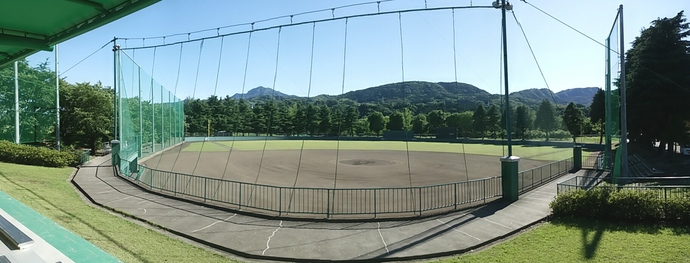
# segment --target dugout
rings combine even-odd
[[[383,140],[396,141],[414,140],[414,132],[412,131],[384,131],[383,134]]]
[[[457,139],[457,128],[455,127],[438,127],[436,131],[436,138],[439,139],[450,139],[454,140]]]

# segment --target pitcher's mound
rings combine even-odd
[[[374,159],[351,159],[347,160],[343,160],[339,163],[351,165],[368,166],[375,166],[388,165],[395,164],[395,161],[384,160]]]

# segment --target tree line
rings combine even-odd
[[[456,128],[458,137],[505,138],[505,112],[500,105],[479,103],[473,111],[447,111],[440,109],[434,109],[427,112],[416,112],[402,105],[391,108],[386,104],[360,103],[347,99],[308,100],[302,99],[279,99],[265,98],[248,100],[211,96],[207,99],[185,99],[186,132],[190,135],[205,136],[210,131],[212,135],[256,136],[261,135],[275,136],[380,136],[383,131],[411,131],[420,136],[436,135],[437,129],[447,127]],[[548,140],[553,132],[567,130],[573,138],[584,133],[593,133],[595,128],[584,114],[581,108],[572,103],[564,108],[544,99],[536,110],[522,104],[510,110],[513,136],[523,140],[538,137]],[[534,135],[536,131],[542,132],[539,136]]]

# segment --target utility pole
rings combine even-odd
[[[61,148],[60,129],[60,99],[59,86],[60,88],[59,81],[59,67],[58,50],[58,46],[56,43],[55,48],[55,60],[56,90],[56,141],[56,145],[58,152]]]

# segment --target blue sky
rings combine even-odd
[[[221,38],[205,40],[196,78],[200,41],[183,44],[181,60],[179,45],[156,49],[156,59],[154,63],[153,49],[130,50],[126,53],[166,88],[172,91],[177,85],[177,96],[204,98],[214,94],[221,96],[230,95],[259,86],[273,87],[282,92],[303,96],[323,94],[335,94],[405,80],[454,81],[456,71],[458,81],[472,84],[492,93],[500,93],[500,22],[500,9],[457,9],[455,13],[455,44],[457,68],[453,64],[453,23],[451,10],[383,15],[349,19],[347,26],[347,48],[344,56],[345,34],[345,20],[281,28],[278,46],[278,29],[259,31],[252,34],[246,80],[244,74],[247,53],[248,33],[224,37],[221,56]],[[131,39],[117,41],[122,48],[163,43],[163,39],[151,37],[190,32],[262,20],[268,18],[372,1],[263,0],[245,1],[206,0],[165,0],[112,23],[62,43],[59,47],[60,71],[64,72],[114,37]],[[604,47],[582,36],[521,1],[513,1],[515,15],[522,24],[550,87],[554,91],[578,87],[602,87],[604,83]],[[571,1],[533,0],[528,2],[603,43],[611,27],[619,5],[623,3],[626,47],[653,20],[659,17],[672,17],[682,10],[690,10],[690,1],[671,0],[649,1],[609,1],[593,0]],[[511,15],[507,14],[510,91],[546,87],[519,28]],[[110,45],[62,75],[70,82],[101,82],[109,87],[113,82],[113,54]],[[380,11],[402,10],[416,8],[450,6],[491,5],[491,1],[473,0],[397,0],[380,2]],[[292,22],[298,22],[376,12],[377,4],[368,4],[310,14],[294,16]],[[48,60],[53,65],[54,53],[42,52],[28,58],[33,64]],[[289,17],[254,24],[258,28],[291,23]],[[220,34],[249,30],[249,25],[220,29]],[[216,30],[188,35],[193,39],[217,34]],[[187,35],[165,38],[166,43],[187,39]],[[314,61],[310,63],[312,32],[314,32]],[[402,23],[402,55],[399,23]],[[181,64],[179,78],[177,74],[180,59]]]

